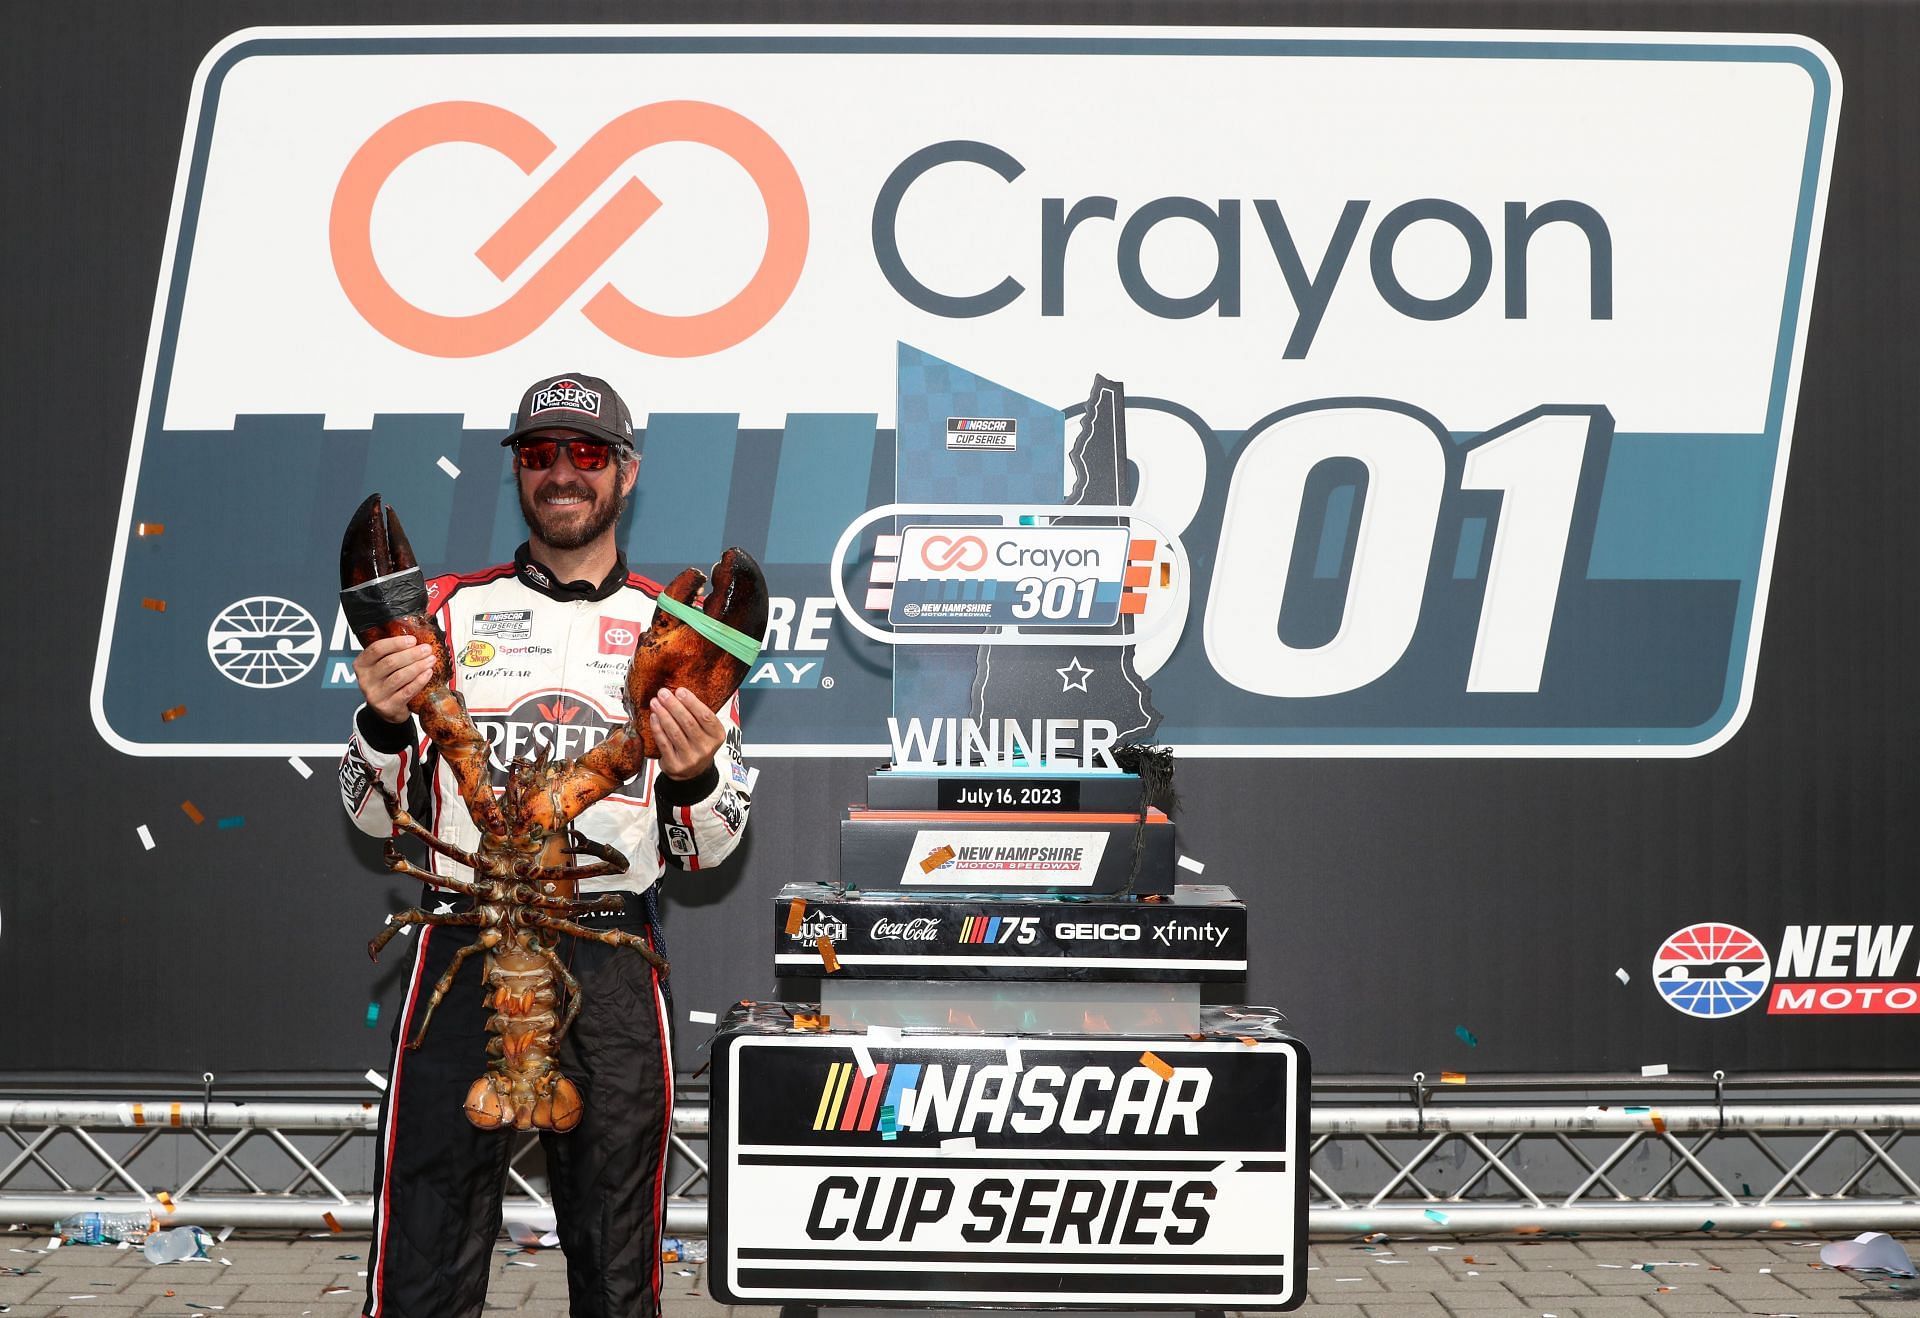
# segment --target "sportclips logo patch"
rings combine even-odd
[[[1754,690],[1841,102],[1840,75],[1818,44],[1788,34],[1031,27],[880,27],[250,29],[209,52],[190,102],[94,675],[93,721],[128,754],[327,754],[347,735],[352,690],[344,666],[223,671],[201,660],[207,623],[236,601],[274,596],[325,611],[338,588],[323,558],[291,547],[333,536],[376,478],[432,571],[468,572],[522,537],[514,501],[482,498],[517,391],[568,363],[632,392],[649,430],[624,552],[645,577],[712,562],[718,529],[759,553],[786,608],[743,693],[756,754],[880,755],[896,677],[930,668],[901,647],[997,629],[968,692],[992,708],[1053,683],[1189,756],[1702,755],[1738,732]],[[1116,380],[1098,452],[1077,438],[1095,372]],[[1226,124],[1279,150],[1194,154]],[[289,539],[281,494],[295,482],[314,523]],[[983,528],[977,506],[1019,507],[1022,523]],[[916,515],[867,523],[890,497]]]
[[[1907,955],[1914,925],[1789,925],[1781,933],[1772,956],[1756,936],[1737,926],[1710,922],[1684,927],[1662,942],[1652,967],[1655,986],[1666,1003],[1687,1014],[1711,1020],[1738,1014],[1765,998],[1767,1015],[1920,1015],[1920,965]]]

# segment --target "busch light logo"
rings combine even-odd
[[[794,941],[811,943],[824,936],[836,942],[847,939],[847,926],[838,917],[816,912],[807,915],[790,937]]]
[[[1743,929],[1728,924],[1708,922],[1691,925],[1672,934],[1661,945],[1651,966],[1654,982],[1664,1000],[1675,1009],[1692,1016],[1716,1019],[1742,1012],[1761,999],[1771,979],[1771,958],[1756,938]]]
[[[534,414],[555,409],[564,409],[599,416],[601,408],[601,394],[570,380],[563,380],[535,394],[532,410]]]

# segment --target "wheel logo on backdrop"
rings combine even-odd
[[[304,677],[318,663],[322,650],[322,636],[314,617],[298,604],[276,596],[254,596],[235,602],[219,612],[209,629],[207,640],[209,657],[223,676],[240,685],[260,689],[282,688]]]
[[[441,315],[416,306],[399,294],[383,275],[372,250],[372,215],[382,189],[397,168],[423,150],[454,142],[493,148],[530,176],[557,148],[536,126],[508,109],[480,102],[449,101],[423,106],[400,115],[371,135],[348,163],[335,192],[330,219],[330,249],[339,284],[360,315],[379,333],[404,348],[430,356],[452,358],[482,356],[518,343],[551,318],[663,204],[638,178],[628,178],[543,264],[521,276],[518,288],[490,310],[467,315]],[[723,305],[693,316],[665,315],[644,309],[607,283],[592,293],[580,310],[599,330],[630,349],[662,357],[700,357],[736,345],[763,328],[787,301],[799,278],[810,238],[805,190],[791,160],[763,129],[735,111],[699,101],[670,101],[641,106],[612,119],[560,164],[479,248],[475,256],[504,285],[631,156],[651,146],[685,141],[709,146],[728,156],[751,177],[766,207],[767,241],[759,267],[743,289]]]
[[[1652,968],[1654,982],[1664,1000],[1678,1011],[1697,1017],[1717,1019],[1745,1011],[1763,996],[1771,979],[1770,955],[1751,933],[1730,924],[1708,922],[1690,925],[1668,936],[1656,953]]]

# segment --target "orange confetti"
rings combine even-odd
[[[929,874],[955,857],[957,853],[952,846],[943,846],[933,852],[919,863],[924,873]]]
[[[1514,1234],[1519,1235],[1531,1235],[1540,1233],[1545,1229],[1536,1225],[1531,1226],[1523,1226],[1515,1228]]]
[[[338,1221],[331,1212],[327,1212],[323,1213],[323,1220],[330,1231],[336,1234],[342,1233],[343,1229]]]
[[[1651,1114],[1651,1122],[1656,1132],[1661,1133],[1665,1133],[1667,1129],[1667,1125],[1665,1120],[1658,1110],[1654,1110]]]
[[[143,597],[142,602],[143,607],[152,611],[164,613],[167,607],[166,600]]]
[[[163,534],[165,529],[164,524],[142,522],[137,525],[137,534],[141,536],[157,536]]]
[[[182,801],[180,807],[193,824],[198,825],[204,822],[205,816],[191,801]]]
[[[1168,561],[1160,563],[1160,585],[1163,589],[1169,587],[1171,583],[1171,565]]]
[[[1465,1073],[1442,1071],[1439,1081],[1443,1084],[1463,1085],[1467,1083],[1467,1077]]]
[[[824,1013],[795,1013],[793,1017],[794,1026],[800,1030],[816,1032],[824,1032],[830,1028],[830,1016]]]
[[[1141,1064],[1145,1066],[1164,1082],[1172,1080],[1174,1073],[1174,1068],[1150,1050],[1142,1053],[1139,1060]]]
[[[187,708],[184,704],[163,711],[160,716],[163,722],[171,722],[185,715]]]
[[[819,952],[824,968],[828,974],[836,973],[840,968],[840,963],[837,957],[831,938],[823,934],[814,941]]]
[[[1235,1037],[1247,1047],[1255,1047],[1259,1046],[1259,1040],[1250,1036],[1240,1035]]]
[[[791,901],[784,931],[790,936],[798,933],[804,920],[805,910],[805,903],[803,899],[797,898]]]

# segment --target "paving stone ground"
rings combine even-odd
[[[1303,1318],[1707,1318],[1714,1315],[1750,1315],[1754,1318],[1920,1318],[1920,1280],[1837,1272],[1820,1266],[1813,1237],[1688,1238],[1678,1242],[1592,1238],[1490,1243],[1424,1236],[1373,1244],[1322,1243],[1312,1246]],[[121,1318],[136,1315],[219,1318],[354,1318],[363,1292],[366,1238],[349,1234],[316,1239],[302,1233],[238,1232],[213,1250],[217,1261],[151,1266],[138,1249],[71,1247],[45,1252],[46,1233],[0,1233],[0,1310],[10,1318]],[[514,1253],[504,1239],[496,1250],[487,1311],[566,1318],[565,1261],[558,1250]],[[727,1309],[708,1298],[700,1264],[666,1266],[666,1318],[779,1318],[773,1308]],[[1907,1238],[1908,1252],[1920,1257],[1920,1238]]]

